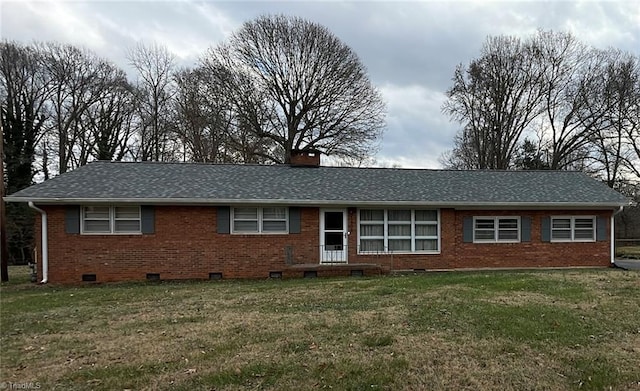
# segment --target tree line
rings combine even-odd
[[[441,161],[445,167],[460,169],[569,169],[582,170],[602,179],[609,186],[623,191],[631,196],[640,197],[640,192],[637,185],[640,181],[640,60],[637,54],[628,53],[615,49],[600,50],[587,46],[569,33],[545,31],[539,31],[532,36],[522,39],[511,36],[488,37],[481,49],[479,57],[456,68],[443,110],[451,119],[460,123],[461,127],[454,140],[454,148],[443,155]]]
[[[291,151],[312,149],[346,162],[361,162],[373,156],[385,124],[385,105],[379,91],[370,81],[366,69],[355,52],[323,26],[297,17],[263,16],[245,23],[226,41],[209,48],[192,68],[178,68],[176,58],[166,47],[156,44],[140,44],[127,50],[128,61],[135,73],[133,78],[113,63],[84,48],[53,42],[36,42],[28,44],[5,40],[0,43],[0,118],[3,130],[6,193],[11,194],[32,184],[34,179],[45,180],[95,160],[172,161],[273,164],[290,162]],[[33,238],[33,218],[24,205],[8,204],[7,209],[7,226],[10,257],[13,262],[30,261]]]

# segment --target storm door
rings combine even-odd
[[[347,263],[347,242],[348,244],[347,215],[346,210],[338,209],[325,209],[321,210],[320,223],[320,259],[321,263],[326,263],[330,264],[337,263]]]

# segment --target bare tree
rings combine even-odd
[[[252,145],[274,162],[289,162],[292,149],[316,149],[327,155],[348,158],[369,156],[373,151],[384,126],[384,104],[379,93],[369,80],[364,67],[355,53],[323,26],[296,17],[280,16],[263,16],[245,24],[233,35],[227,44],[210,50],[201,66],[220,78],[220,84],[233,101],[238,121],[236,129],[242,137],[233,138],[240,141],[250,132],[263,142],[257,144],[249,142],[245,147]]]
[[[3,41],[0,45],[0,121],[2,126],[3,148],[3,170],[6,170],[6,192],[10,194],[29,186],[33,181],[36,146],[44,132],[44,124],[48,115],[45,104],[48,98],[50,81],[43,69],[44,62],[40,54],[32,46],[26,46],[13,42]],[[33,215],[24,204],[9,204],[6,208],[6,219],[2,219],[5,226],[10,260],[15,263],[25,263],[33,258],[30,250],[33,245]],[[3,257],[3,262],[9,261]]]
[[[508,169],[512,164],[512,160],[522,133],[540,113],[540,82],[541,74],[537,58],[538,54],[529,43],[523,43],[517,38],[505,36],[488,37],[483,46],[480,57],[470,62],[469,66],[459,65],[456,69],[453,79],[454,85],[447,92],[448,98],[443,107],[443,111],[464,126],[456,140],[456,150],[466,152],[465,158],[474,159],[464,164],[474,168]]]
[[[552,169],[566,169],[581,163],[589,157],[590,149],[586,146],[592,138],[595,127],[607,110],[607,108],[597,103],[602,81],[602,68],[605,58],[598,52],[585,46],[569,33],[540,32],[534,37],[533,44],[540,55],[541,66],[543,70],[542,87],[544,115],[542,140],[547,152],[548,165]],[[579,150],[585,153],[580,155]]]
[[[640,180],[640,167],[635,165],[640,163],[640,154],[637,153],[640,136],[639,110],[640,102],[640,60],[635,56],[616,50],[610,50],[602,54],[605,59],[602,69],[599,73],[597,88],[591,89],[595,95],[593,107],[590,112],[602,112],[593,126],[592,138],[591,143],[593,147],[593,157],[597,162],[605,180],[610,187],[617,187],[623,179],[626,170],[629,174],[635,173]]]
[[[102,99],[111,82],[110,78],[114,71],[112,65],[96,56],[92,52],[69,45],[60,45],[53,42],[40,46],[46,59],[46,68],[52,80],[53,87],[50,102],[52,121],[49,131],[49,142],[57,147],[58,172],[63,173],[70,169],[86,164],[93,149],[90,133],[86,126],[86,116],[89,109]]]
[[[638,144],[638,103],[640,96],[638,62],[637,57],[611,50],[601,51],[587,47],[570,34],[540,31],[522,43],[517,39],[505,37],[489,38],[482,51],[480,58],[472,61],[468,67],[459,66],[454,73],[454,85],[448,92],[448,99],[442,109],[464,126],[454,140],[454,149],[442,156],[441,163],[450,168],[540,168],[581,170],[604,178],[612,188],[631,172],[639,173],[640,151]],[[521,139],[535,133],[536,139]]]
[[[138,82],[137,105],[141,119],[139,125],[139,144],[138,158],[144,161],[149,160],[159,161],[172,159],[173,151],[167,149],[172,129],[172,121],[171,117],[172,101],[175,91],[172,78],[175,66],[175,56],[164,46],[156,44],[146,45],[140,44],[128,51],[127,56],[132,66],[138,71]]]
[[[223,92],[211,83],[216,80],[201,69],[194,70],[183,70],[175,74],[177,90],[175,98],[176,110],[176,130],[183,143],[185,150],[185,160],[190,160],[198,162],[225,162],[229,161],[227,140],[232,124],[233,113],[229,100]]]
[[[45,122],[49,115],[46,105],[49,95],[51,81],[44,70],[44,60],[40,53],[33,47],[5,41],[0,44],[0,70],[1,76],[0,83],[0,96],[2,114],[0,118],[2,122],[7,176],[7,190],[9,194],[31,185],[33,176],[33,164],[35,157],[36,146],[43,134]]]
[[[619,61],[609,68],[611,74],[609,91],[615,100],[612,118],[607,117],[608,122],[616,138],[620,132],[622,137],[621,156],[625,170],[634,180],[636,192],[636,196],[640,196],[640,57],[622,53]]]
[[[113,67],[105,68],[104,80],[107,82],[99,100],[87,109],[84,122],[86,128],[85,137],[91,148],[90,153],[91,157],[100,160],[121,160],[129,153],[129,143],[132,137],[132,123],[135,110],[133,87],[129,84],[123,71]]]

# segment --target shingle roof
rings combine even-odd
[[[7,201],[31,201],[44,203],[99,202],[194,203],[238,203],[279,202],[284,204],[317,205],[413,204],[419,205],[520,206],[554,205],[559,206],[620,206],[629,203],[625,198],[602,183],[580,172],[562,171],[472,171],[409,169],[328,167],[292,167],[285,165],[253,165],[122,162],[94,162],[45,182],[32,186],[6,197]]]

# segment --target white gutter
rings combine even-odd
[[[41,230],[42,262],[42,274],[43,278],[41,282],[43,284],[48,283],[48,244],[47,240],[48,236],[47,225],[47,215],[45,211],[35,206],[33,202],[30,201],[28,204],[30,208],[31,208],[41,213]]]
[[[524,208],[539,209],[552,208],[585,209],[607,209],[613,207],[618,207],[628,203],[570,202],[502,202],[427,201],[414,200],[382,201],[334,200],[269,199],[178,198],[49,198],[27,197],[16,197],[6,196],[4,201],[13,202],[36,202],[42,204],[102,204],[125,203],[155,205],[254,205],[324,206],[410,206],[421,206],[459,208],[469,209],[474,208],[497,208],[504,209],[515,208],[520,209]]]
[[[610,237],[611,257],[611,264],[615,264],[615,215],[616,215],[623,211],[624,207],[625,206],[620,206],[618,210],[613,213],[612,212],[611,221],[611,228],[610,232],[611,238]]]

